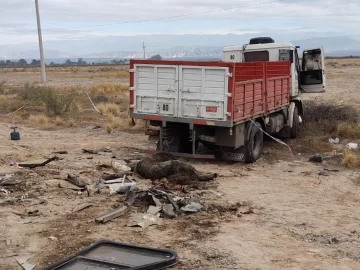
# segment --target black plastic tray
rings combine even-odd
[[[155,249],[136,245],[126,244],[110,241],[99,241],[87,247],[70,257],[44,269],[45,270],[100,270],[107,269],[120,270],[124,269],[145,270],[151,270],[164,269],[172,266],[176,264],[177,254],[171,250],[163,249]]]

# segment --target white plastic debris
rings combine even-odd
[[[329,142],[332,144],[339,144],[340,141],[339,138],[333,138],[335,139],[331,138],[330,137]]]
[[[358,144],[356,143],[348,143],[346,146],[348,149],[353,150],[357,149],[358,148]]]

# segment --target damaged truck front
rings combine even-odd
[[[200,143],[218,158],[237,161],[254,162],[262,155],[264,132],[272,135],[295,138],[298,134],[303,113],[301,92],[325,92],[324,56],[322,48],[304,51],[301,65],[296,47],[289,43],[265,43],[263,39],[252,39],[249,45],[224,48],[223,62],[130,60],[130,113],[132,118],[147,120],[152,128],[146,133],[157,138],[157,150],[161,151],[195,155]]]

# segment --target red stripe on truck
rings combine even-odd
[[[144,120],[150,120],[161,121],[164,119],[160,116],[146,115],[144,116]]]
[[[197,125],[208,125],[207,122],[208,121],[202,120],[194,120],[194,124]]]

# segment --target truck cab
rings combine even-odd
[[[325,91],[326,82],[325,71],[325,66],[324,51],[322,47],[304,50],[302,54],[301,61],[298,52],[298,47],[290,43],[275,43],[273,39],[265,37],[251,39],[248,45],[233,46],[224,48],[222,60],[225,62],[238,62],[283,61],[291,61],[291,97],[295,98],[299,97],[300,93],[320,93]]]

